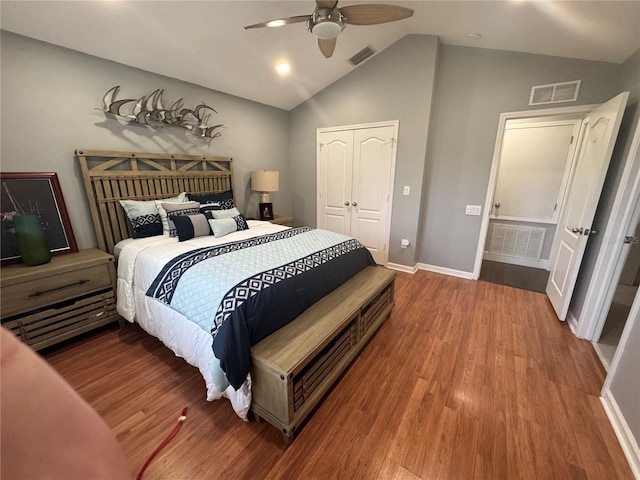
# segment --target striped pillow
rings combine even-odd
[[[189,202],[175,203],[165,202],[161,202],[159,209],[161,217],[163,217],[163,225],[165,217],[166,220],[168,232],[163,232],[169,234],[169,236],[173,237],[177,236],[177,232],[175,224],[173,220],[174,217],[182,215],[195,214],[200,213],[199,210],[200,204],[197,202]]]
[[[204,214],[200,213],[196,214],[181,215],[172,217],[172,219],[176,228],[178,240],[181,242],[187,240],[197,237],[211,235],[212,233],[207,219]]]

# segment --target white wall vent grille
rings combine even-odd
[[[540,259],[546,230],[542,228],[495,223],[489,247],[489,253],[515,257],[538,260]]]
[[[351,57],[348,61],[351,65],[356,66],[358,65],[376,53],[376,52],[371,46],[367,46],[362,50]]]
[[[530,96],[529,105],[536,105],[576,101],[578,96],[579,89],[581,84],[581,80],[575,80],[577,81],[564,82],[552,84],[542,85],[532,87]]]

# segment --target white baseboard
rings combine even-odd
[[[495,254],[485,251],[483,254],[483,259],[486,260],[522,266],[543,269],[548,270],[548,263],[549,263],[547,259],[541,259],[537,260],[511,256],[505,255]]]
[[[577,336],[578,321],[577,319],[571,310],[570,309],[567,313],[566,317],[566,321],[570,328],[573,334]]]
[[[391,269],[406,273],[415,274],[418,270],[422,270],[458,277],[466,279],[475,280],[472,272],[461,271],[427,264],[421,263],[416,264],[414,267],[388,262],[386,266]]]
[[[619,408],[617,403],[610,390],[606,390],[600,399],[606,413],[617,437],[634,476],[636,479],[640,479],[640,448]]]
[[[412,267],[400,264],[396,264],[394,263],[388,262],[386,266],[387,268],[402,272],[413,274],[415,274],[417,270],[417,266]]]
[[[592,345],[603,367],[607,373],[609,373],[611,365],[609,361],[605,355],[597,342],[591,342]]]
[[[419,269],[442,274],[458,277],[471,280],[477,280],[474,277],[472,272],[461,271],[422,263],[419,263],[415,266]]]

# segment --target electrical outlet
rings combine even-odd
[[[481,215],[481,206],[479,205],[466,205],[465,211],[465,215],[473,215],[477,216]]]

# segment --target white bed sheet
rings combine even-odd
[[[178,356],[183,358],[190,364],[198,368],[205,382],[207,391],[206,398],[210,401],[225,397],[230,400],[234,410],[240,417],[246,420],[251,401],[251,380],[250,375],[237,392],[231,385],[222,392],[216,387],[210,365],[217,361],[213,354],[211,333],[202,329],[179,313],[162,303],[145,295],[148,288],[164,265],[175,256],[193,249],[242,240],[256,236],[277,232],[290,228],[261,221],[248,220],[249,229],[218,238],[211,235],[180,242],[175,237],[161,236],[131,240],[124,240],[117,245],[118,257],[117,310],[122,317],[131,322],[137,322],[148,333],[158,338]]]

